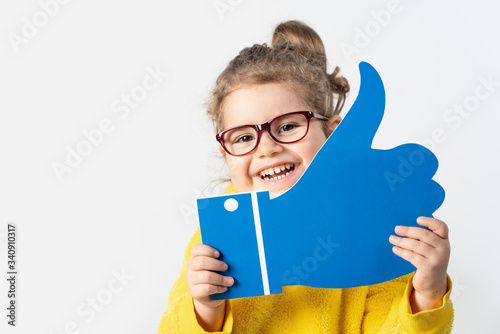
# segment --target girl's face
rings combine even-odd
[[[272,139],[267,131],[262,131],[260,143],[257,148],[249,154],[244,156],[233,156],[228,154],[220,147],[222,153],[225,157],[230,172],[232,183],[238,192],[245,192],[259,190],[269,190],[271,198],[281,195],[292,187],[298,180],[312,161],[315,155],[327,138],[322,126],[322,121],[316,118],[311,118],[309,130],[305,138],[296,143],[284,144],[277,143]],[[282,84],[274,83],[245,86],[236,90],[227,96],[223,108],[223,129],[242,125],[259,124],[266,122],[278,116],[295,111],[312,111],[310,107],[299,99],[290,88]],[[340,116],[334,116],[328,122],[332,130],[340,121]],[[276,180],[269,179],[279,170],[283,170],[283,174],[290,173]]]

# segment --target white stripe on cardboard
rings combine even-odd
[[[260,217],[258,204],[257,193],[255,192],[251,192],[251,196],[255,227],[258,249],[262,278],[264,292],[265,296],[270,294],[269,284],[265,254],[262,234]]]

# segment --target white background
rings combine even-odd
[[[441,163],[435,178],[446,190],[447,198],[435,216],[449,223],[452,252],[449,270],[455,285],[453,296],[456,313],[454,333],[499,333],[498,306],[498,236],[500,229],[496,211],[500,181],[498,174],[500,86],[498,1],[402,1],[386,26],[377,24],[373,13],[388,8],[388,1],[231,1],[75,0],[63,5],[44,23],[39,1],[3,1],[0,6],[0,261],[6,277],[6,228],[9,221],[18,225],[18,327],[6,326],[7,280],[0,280],[1,331],[11,333],[154,333],[167,301],[168,291],[178,274],[185,245],[197,227],[193,201],[210,181],[226,176],[211,126],[204,115],[204,106],[218,74],[243,47],[270,41],[273,27],[283,20],[300,19],[314,27],[325,43],[331,68],[338,65],[353,87],[342,116],[354,102],[359,86],[358,61],[369,61],[381,73],[387,92],[386,112],[373,146],[387,149],[407,142],[428,142],[435,130],[444,133],[432,148]],[[79,164],[59,180],[53,169],[54,162],[65,163],[68,147],[75,149],[85,138],[82,132],[97,128],[103,119],[110,119],[115,128]],[[123,120],[111,108],[112,103],[140,86],[149,66],[170,74]],[[452,122],[444,119],[448,109],[473,99],[483,77],[498,84],[468,115]],[[33,23],[35,16],[39,21],[38,31],[15,48],[10,40],[14,34],[21,36],[26,19]],[[90,314],[89,300],[100,296],[102,302],[93,319]],[[367,28],[372,36],[365,47],[355,36]],[[125,272],[130,277],[123,286],[113,280],[114,272]],[[340,48],[348,43],[359,51],[348,57]],[[229,5],[230,10],[217,12],[215,4]]]

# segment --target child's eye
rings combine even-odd
[[[249,135],[242,135],[235,139],[234,142],[235,143],[247,143],[255,139],[253,136]]]
[[[289,132],[295,129],[299,126],[298,124],[288,123],[289,124],[284,124],[280,126],[278,130],[280,132],[278,133]]]

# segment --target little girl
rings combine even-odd
[[[158,333],[204,333],[208,332],[239,333],[450,333],[453,319],[453,308],[450,300],[451,280],[446,274],[450,251],[447,225],[440,220],[428,217],[419,217],[416,223],[427,228],[396,226],[394,235],[388,237],[395,254],[412,263],[418,269],[413,273],[381,284],[344,289],[323,289],[300,286],[284,286],[281,294],[221,301],[210,299],[210,295],[224,292],[234,284],[234,278],[217,273],[227,271],[228,265],[219,259],[218,250],[202,244],[199,228],[195,233],[186,249],[180,276],[170,291],[167,309],[160,322]],[[273,198],[289,190],[304,172],[324,142],[342,120],[339,115],[350,87],[344,77],[337,77],[339,67],[330,76],[327,72],[326,53],[320,37],[309,26],[297,21],[288,21],[277,26],[273,35],[272,46],[258,45],[243,49],[230,63],[217,79],[208,111],[215,124],[221,153],[227,162],[232,183],[224,193],[268,190]],[[259,129],[251,125],[267,125]]]

